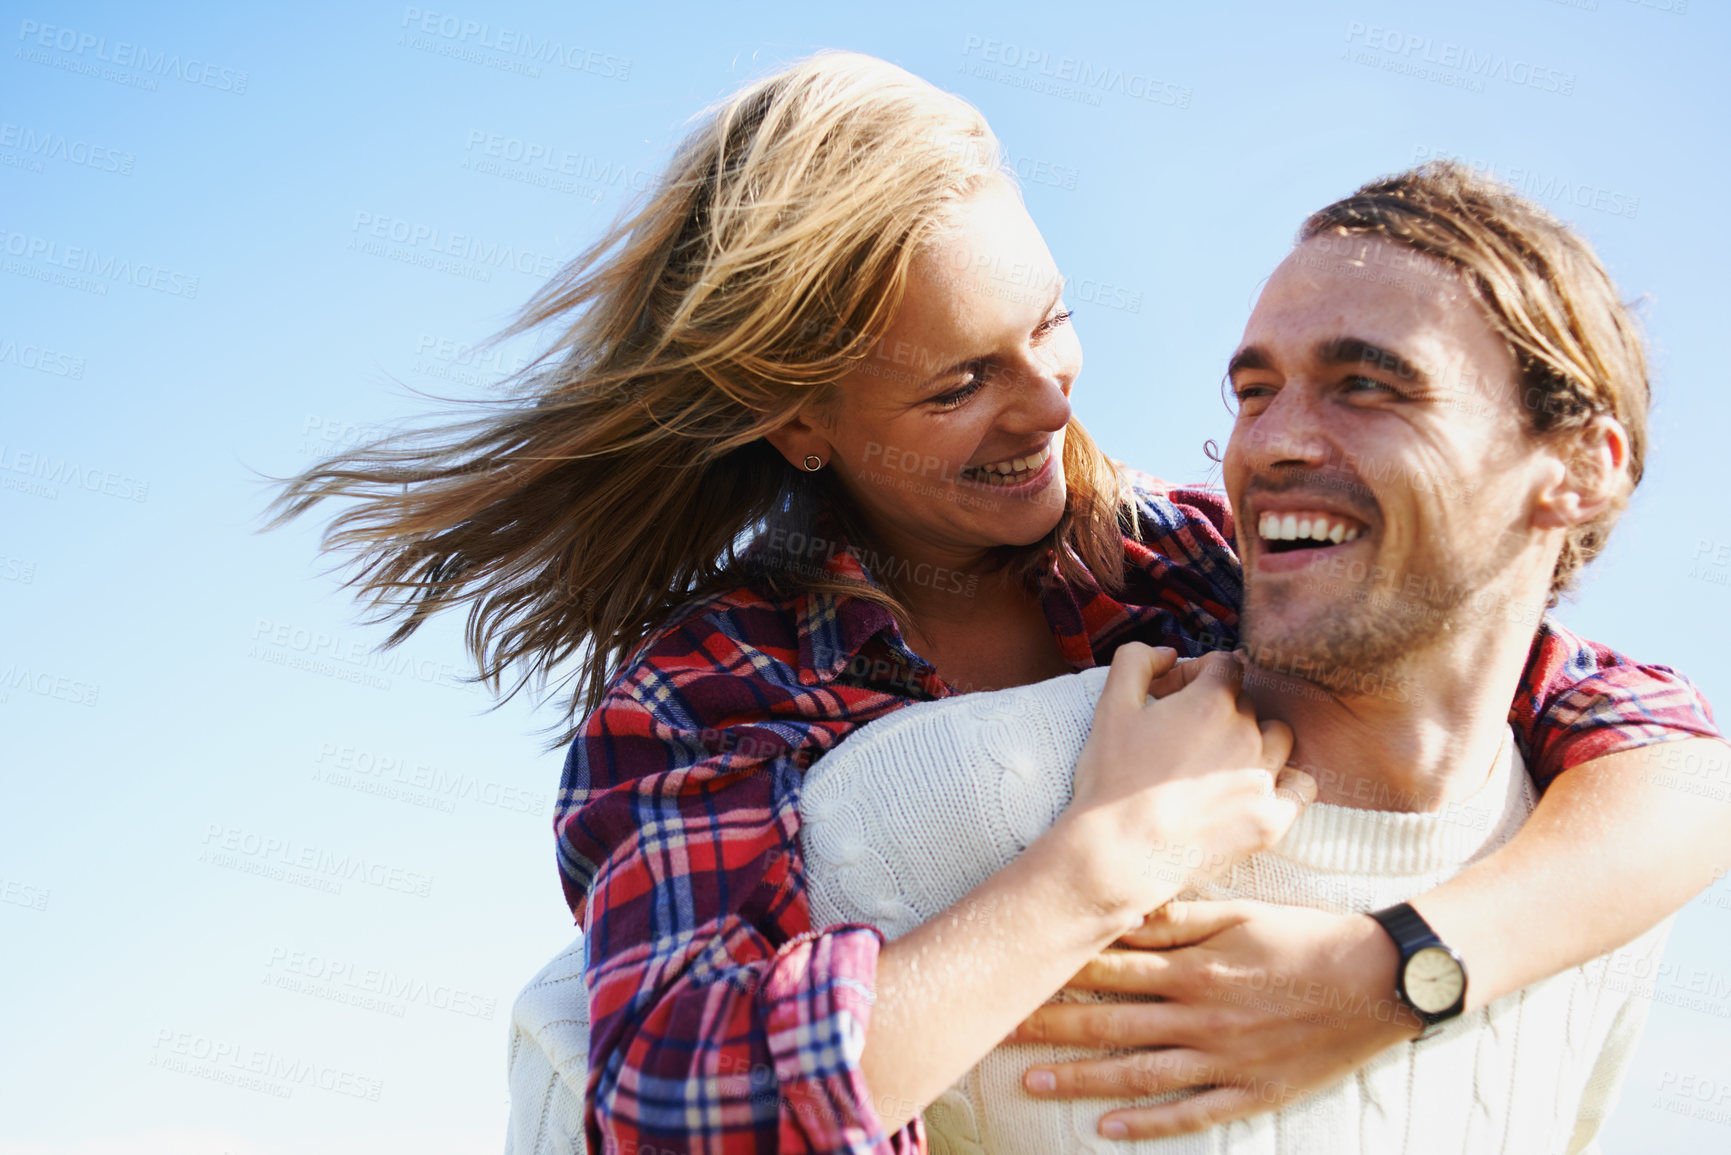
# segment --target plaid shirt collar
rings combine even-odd
[[[882,605],[856,596],[806,589],[791,597],[792,610],[799,623],[799,682],[812,686],[827,684],[839,676],[873,639],[881,636],[889,651],[913,672],[929,678],[935,687],[942,686],[930,665],[907,646],[893,615]],[[1077,670],[1097,665],[1094,643],[1087,632],[1079,593],[1061,580],[1055,558],[1051,558],[1042,607],[1065,659]],[[823,540],[833,543],[821,567],[826,576],[881,587],[851,545],[835,529],[829,529]],[[1128,609],[1096,588],[1082,591],[1091,600],[1097,600],[1122,613]],[[947,696],[949,689],[944,686],[935,696]]]
[[[834,680],[874,636],[883,635],[890,648],[916,669],[925,664],[905,645],[893,616],[884,606],[855,596],[824,591],[806,590],[794,596],[794,611],[799,621],[799,680],[806,685],[822,685]],[[851,551],[845,548],[827,559],[824,566],[827,576],[877,585]]]

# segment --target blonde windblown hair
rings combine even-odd
[[[386,439],[333,457],[289,480],[272,506],[275,526],[328,497],[352,501],[326,528],[323,548],[354,555],[353,587],[394,629],[384,645],[399,644],[434,612],[467,603],[466,644],[495,693],[508,670],[517,678],[507,698],[575,656],[579,663],[567,717],[591,709],[638,646],[691,600],[761,578],[742,556],[769,520],[805,510],[828,510],[857,539],[865,535],[838,483],[792,469],[762,437],[808,404],[824,404],[834,384],[865,358],[896,312],[915,251],[944,226],[948,208],[990,179],[1009,179],[990,128],[973,106],[888,63],[857,54],[821,53],[747,87],[710,111],[682,143],[656,187],[534,297],[495,342],[545,325],[558,328],[547,352],[513,380],[510,400],[479,402],[485,414]],[[1055,560],[1066,580],[1116,586],[1123,566],[1118,475],[1073,420],[1063,456],[1070,496],[1059,524],[1046,539],[997,559],[1030,583]],[[892,589],[801,575],[778,580],[874,600],[907,619]]]

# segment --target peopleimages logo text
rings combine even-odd
[[[154,53],[147,47],[122,41],[110,45],[106,37],[26,19],[21,21],[18,39],[36,46],[162,77],[171,77],[196,85],[239,94],[245,93],[249,77],[248,73],[163,51]]]
[[[108,281],[129,283],[135,286],[189,299],[198,297],[199,277],[145,262],[134,262],[111,253],[103,255],[92,249],[79,246],[63,246],[52,239],[0,229],[0,251],[7,255],[32,260]]]
[[[404,9],[401,25],[404,29],[463,45],[527,59],[540,64],[558,65],[570,70],[586,72],[607,79],[628,81],[632,63],[630,59],[567,44],[551,37],[538,38],[528,32],[410,6]]]
[[[1074,86],[1077,92],[1091,96],[1089,103],[1099,104],[1098,93],[1109,92],[1144,101],[1180,108],[1189,108],[1193,93],[1191,89],[1156,77],[1150,73],[1095,63],[1079,57],[1053,55],[1042,48],[1034,48],[970,34],[965,40],[963,55],[1010,71],[1003,76],[986,77],[1002,81],[1019,73]]]
[[[1576,79],[1575,74],[1491,51],[1481,51],[1449,41],[1438,41],[1428,35],[1410,34],[1376,25],[1354,21],[1349,23],[1346,39],[1349,53],[1355,44],[1383,53],[1391,60],[1403,61],[1410,66],[1426,65],[1456,73],[1463,79],[1497,80],[1567,96],[1574,94]]]
[[[56,160],[75,165],[122,175],[132,175],[135,159],[133,154],[50,131],[37,132],[36,128],[0,121],[0,148],[17,150],[31,157]]]

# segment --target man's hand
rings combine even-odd
[[[1423,1026],[1394,992],[1397,951],[1383,930],[1367,916],[1244,901],[1169,903],[1076,974],[1068,988],[1158,996],[1163,1002],[1045,1005],[1023,1022],[1006,1042],[1040,1042],[1108,1048],[1139,1048],[1134,1054],[1029,1069],[1024,1087],[1041,1098],[1126,1098],[1183,1090],[1195,1093],[1159,1106],[1111,1111],[1100,1119],[1100,1134],[1115,1139],[1156,1138],[1185,1133],[1284,1106],[1355,1071],[1388,1046],[1415,1036]]]

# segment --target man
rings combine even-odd
[[[1645,1002],[1611,973],[1652,973],[1664,926],[1615,953],[1493,1001],[1474,995],[1465,960],[1406,902],[1504,843],[1532,810],[1537,794],[1509,737],[1509,701],[1533,653],[1541,613],[1596,553],[1641,473],[1648,391],[1640,344],[1607,276],[1584,244],[1536,209],[1458,165],[1435,165],[1370,185],[1307,220],[1298,247],[1267,282],[1228,370],[1239,411],[1223,464],[1245,573],[1246,686],[1261,717],[1288,721],[1297,739],[1292,761],[1318,781],[1318,802],[1281,842],[1199,896],[1374,914],[1399,995],[1364,1007],[1346,992],[1290,982],[1277,949],[1260,966],[1236,968],[1209,998],[1310,1022],[1370,1014],[1409,1039],[1319,1092],[1208,1061],[1208,1044],[1233,1021],[1206,1008],[1068,999],[1040,1009],[1003,1045],[927,1111],[928,1126],[958,1146],[1001,1152],[1091,1148],[1115,1121],[1131,1139],[1282,1107],[1277,1113],[1170,1141],[1157,1149],[1274,1151],[1585,1150],[1608,1110],[1645,1016]],[[998,705],[926,706],[857,734],[811,772],[802,809],[814,922],[873,920],[891,937],[955,901],[1038,828],[969,799],[1059,789],[1045,768],[1075,761],[1074,721],[1099,692],[1088,674],[992,695]],[[1118,950],[1078,975],[1075,989],[1178,997],[1176,955]],[[1228,936],[1253,916],[1253,903],[1186,904],[1181,928],[1170,911],[1124,945],[1149,948]],[[963,757],[930,782],[921,751],[995,748],[1017,757]],[[1197,1095],[1123,1109],[1123,1098],[1189,1088]],[[924,813],[946,828],[940,840],[892,816]],[[1072,1048],[1167,1046],[1102,1059]],[[1257,916],[1294,930],[1308,910]]]

